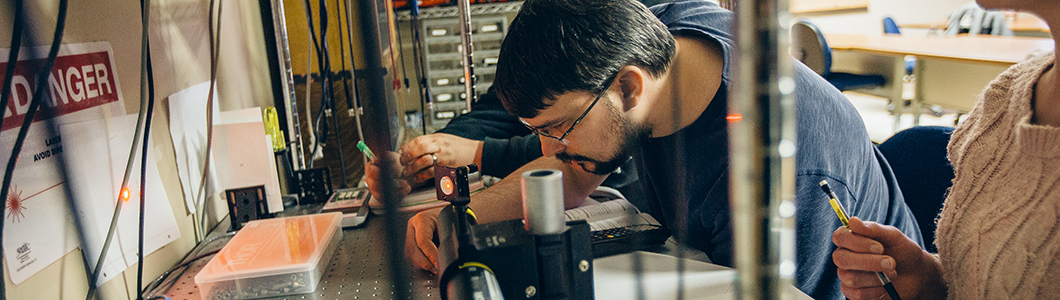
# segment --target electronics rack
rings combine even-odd
[[[423,113],[429,133],[445,126],[449,120],[467,112],[463,84],[463,65],[461,61],[462,50],[460,37],[459,20],[456,6],[442,7],[422,8],[420,12],[420,21],[426,65],[424,71],[428,80],[434,108]],[[476,80],[475,92],[480,95],[486,93],[494,79],[501,43],[510,23],[522,5],[522,1],[484,4],[475,4],[471,5],[472,38],[475,60],[474,65]],[[405,55],[405,65],[411,81],[415,82],[413,66],[412,37],[410,30],[411,19],[408,10],[396,11]],[[411,108],[419,109],[420,94],[417,85],[412,84],[412,92],[405,94],[406,116],[418,113]],[[408,126],[412,126],[412,122],[407,122]]]

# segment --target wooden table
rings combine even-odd
[[[1047,51],[1055,49],[1053,39],[1039,38],[979,36],[939,37],[912,37],[892,35],[884,36],[872,36],[829,34],[825,38],[833,51],[848,51],[862,55],[883,56],[895,59],[894,78],[902,78],[905,72],[902,62],[907,55],[916,56],[917,62],[914,72],[916,94],[913,100],[914,124],[918,126],[920,110],[924,105],[935,105],[963,112],[969,112],[976,102],[978,95],[992,79],[1012,65],[1025,60],[1028,56],[1038,51]],[[892,91],[890,98],[901,103],[902,84],[891,84]],[[896,127],[901,114],[901,105],[896,105]]]

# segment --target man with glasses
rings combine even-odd
[[[449,121],[445,127],[432,134],[419,136],[401,146],[397,151],[400,156],[402,180],[413,188],[433,183],[434,165],[459,166],[475,163],[482,174],[500,178],[508,175],[525,164],[542,156],[539,138],[516,117],[506,111],[491,87],[486,94],[481,95],[470,111]],[[632,195],[639,195],[639,187],[636,183],[635,166],[630,162],[608,176],[603,185],[619,190],[628,197]]]
[[[612,169],[633,158],[652,214],[670,229],[679,241],[705,252],[715,264],[733,266],[728,170],[727,99],[735,50],[731,32],[732,13],[704,0],[681,0],[648,8],[633,0],[526,0],[502,44],[494,87],[505,108],[540,135],[543,157],[512,173],[547,167],[563,171],[566,207],[578,206]],[[897,227],[922,246],[921,235],[884,158],[871,144],[859,115],[840,92],[797,61],[795,68],[798,151],[796,155],[796,287],[817,299],[841,299],[840,282],[831,255],[835,248],[830,236],[840,225],[817,184],[826,179],[853,216]],[[518,176],[512,176],[475,196],[471,204],[481,223],[521,218]],[[436,225],[437,210],[418,214],[409,221],[405,254],[415,266],[430,270],[435,269],[436,246],[431,242]]]

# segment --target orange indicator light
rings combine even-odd
[[[454,184],[450,177],[443,177],[440,181],[441,189],[444,195],[451,195],[454,191]]]

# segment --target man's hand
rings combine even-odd
[[[876,272],[882,272],[887,275],[903,299],[945,299],[945,285],[941,277],[941,264],[935,257],[922,249],[895,227],[882,225],[872,222],[865,222],[855,217],[849,220],[850,228],[841,227],[834,232],[832,239],[838,248],[833,254],[833,260],[838,268],[838,277],[841,282],[842,293],[847,297],[854,300],[865,299],[879,299],[887,295]]]
[[[479,224],[486,224],[495,222],[522,218],[521,175],[524,171],[539,169],[558,169],[564,171],[564,185],[565,203],[569,208],[582,203],[588,196],[603,180],[604,176],[591,174],[578,170],[572,170],[571,166],[551,157],[541,157],[520,168],[491,187],[474,195],[469,207],[474,210]],[[412,265],[418,268],[434,272],[445,266],[437,266],[438,249],[433,240],[437,228],[438,216],[442,209],[434,209],[418,213],[408,221],[405,248],[405,254]]]
[[[412,186],[418,187],[433,179],[434,175],[433,165],[437,164],[454,167],[467,165],[473,163],[481,166],[482,151],[484,142],[442,133],[436,133],[418,137],[399,148],[400,162],[403,167],[401,175]]]
[[[438,249],[433,240],[436,231],[438,216],[441,210],[439,209],[433,209],[418,213],[408,221],[407,232],[405,243],[405,254],[411,264],[415,267],[434,273],[438,273],[439,268],[437,255]]]
[[[382,190],[382,184],[384,180],[391,180],[393,185],[397,187],[396,192],[399,194],[393,196],[402,198],[411,191],[411,187],[406,180],[399,178],[383,178],[382,172],[384,168],[388,168],[390,174],[396,176],[400,175],[401,167],[398,163],[399,154],[395,152],[381,152],[365,166],[365,181],[373,197],[379,197],[379,195],[383,195]]]

